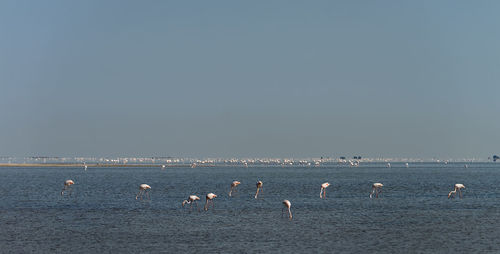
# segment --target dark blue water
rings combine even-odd
[[[0,253],[34,252],[39,253],[57,253],[68,252],[85,253],[186,252],[233,253],[280,252],[303,253],[323,252],[334,253],[361,253],[374,252],[403,253],[500,252],[500,164],[486,163],[469,164],[469,168],[464,168],[462,164],[426,164],[420,163],[407,168],[394,165],[390,169],[381,164],[371,164],[354,168],[336,166],[328,167],[300,167],[234,168],[230,167],[200,168],[90,168],[86,171],[81,168],[0,168]],[[208,191],[220,195],[215,201],[215,209],[204,212],[182,208],[181,202],[193,193],[203,198]],[[448,200],[447,195],[455,183],[463,183],[466,187],[463,199]],[[150,200],[134,200],[140,183],[147,183],[152,187]],[[282,199],[289,199],[292,203],[293,221],[281,217]],[[372,182],[381,182],[385,185],[380,199],[369,199]],[[73,196],[59,196],[65,179],[74,179]],[[265,190],[258,200],[253,199],[256,180],[263,180]],[[227,194],[232,180],[241,180],[237,195],[230,199]],[[327,200],[319,200],[320,184],[327,181],[332,184],[327,190]]]

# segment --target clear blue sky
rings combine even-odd
[[[166,156],[221,157],[244,156],[293,156],[297,157],[350,155],[397,157],[485,157],[500,152],[500,1],[185,1],[17,1],[0,1],[0,155],[19,156],[43,155],[52,156]]]

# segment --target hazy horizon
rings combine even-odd
[[[114,157],[118,156],[231,157],[299,157],[346,156],[416,158],[483,158],[500,153],[500,103],[498,99],[500,92],[500,2],[440,1],[403,2],[399,1],[368,1],[346,2],[321,1],[185,2],[86,1],[78,2],[56,1],[1,1],[0,10],[0,156]]]

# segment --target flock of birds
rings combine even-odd
[[[140,184],[138,193],[136,196],[136,200],[140,198],[142,200],[144,195],[150,200],[149,192],[152,188],[147,184]],[[454,189],[448,193],[448,198],[454,198],[457,192],[459,193],[459,197],[462,198],[462,189],[465,189],[465,185],[458,183],[454,185]],[[374,195],[376,199],[382,191],[383,183],[372,183],[372,190],[369,196],[372,199]],[[196,195],[190,195],[187,199],[182,202],[183,207],[187,204],[189,204],[191,210],[194,203],[196,207],[199,210],[197,202],[201,199]],[[204,210],[207,211],[211,203],[214,209],[214,199],[218,196],[213,193],[208,193],[206,196],[206,202],[205,200]],[[291,204],[289,200],[286,199],[282,201],[283,206],[282,211],[282,217],[286,208],[287,210],[289,219],[292,219]],[[64,186],[61,192],[62,196],[67,190],[70,196],[72,191],[71,187],[75,182],[69,179],[65,181]],[[320,199],[326,199],[326,190],[330,185],[330,183],[326,182],[321,185],[320,193],[319,195]],[[237,192],[237,186],[242,183],[238,181],[233,181],[231,184],[229,194],[230,197]],[[254,198],[257,199],[259,192],[263,193],[263,182],[259,180],[256,184],[257,189]]]

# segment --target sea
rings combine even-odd
[[[89,167],[86,171],[81,167],[0,167],[0,253],[255,253],[500,253],[500,163],[484,163],[447,163],[410,163],[408,168],[402,163],[393,163],[390,169],[383,163],[363,163],[356,167],[350,167],[343,164],[314,167],[308,166],[237,167],[225,166],[186,168],[182,167],[109,167]],[[464,184],[463,198],[448,199],[447,195],[454,187],[455,182]],[[150,199],[135,199],[141,183],[151,185]],[[211,192],[218,195],[214,202],[214,207],[204,212],[205,195]],[[373,182],[379,182],[384,184],[379,198],[369,198]],[[182,202],[190,195],[198,195],[201,199],[197,205],[181,207]],[[292,220],[282,214],[284,198],[291,202]],[[74,181],[71,195],[60,193],[67,178]],[[229,198],[230,183],[235,180],[242,182],[233,196]],[[320,199],[319,194],[323,182],[329,182],[326,199]],[[255,199],[256,184],[259,180],[263,182],[263,192]]]

